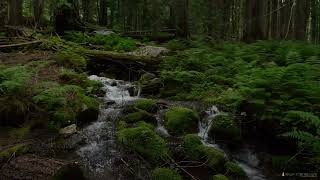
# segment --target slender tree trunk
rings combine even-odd
[[[208,0],[208,17],[207,26],[208,36],[213,37],[214,33],[213,35],[214,31],[213,33],[213,28],[214,24],[213,26],[214,21],[213,14],[214,4],[214,0]]]
[[[8,6],[7,1],[5,0],[1,0],[0,5],[0,27],[5,25],[7,22]]]
[[[94,1],[90,0],[82,0],[83,16],[83,21],[91,23],[95,22],[94,21]]]
[[[247,0],[246,3],[246,16],[245,14],[246,19],[244,23],[245,23],[244,41],[247,42],[252,42],[256,40],[260,40],[264,39],[263,22],[264,24],[263,9],[263,3],[262,1],[252,0]]]
[[[104,26],[108,25],[108,13],[107,0],[100,0],[99,15],[99,25],[103,25]]]
[[[189,19],[188,15],[189,5],[189,0],[176,0],[176,9],[177,13],[176,15],[177,19],[176,24],[177,22],[177,36],[181,38],[187,38],[189,35]]]
[[[317,13],[318,10],[319,12],[319,6],[318,8],[319,2],[315,1],[317,0],[312,0],[311,5],[311,9],[312,7],[311,12],[311,40],[313,43],[317,43],[317,36],[319,33],[319,29],[317,29],[319,22],[319,17]]]
[[[21,25],[22,21],[22,11],[23,5],[22,7],[23,0],[10,0],[9,3],[9,24],[14,26]]]
[[[33,0],[33,14],[35,23],[38,24],[40,23],[43,12],[44,4],[44,0]]]
[[[298,40],[302,40],[300,41],[306,40],[307,36],[306,35],[307,25],[307,21],[310,10],[307,8],[309,7],[308,4],[310,0],[297,0],[296,10],[295,17],[295,39]]]

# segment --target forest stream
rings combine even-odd
[[[103,83],[103,90],[106,92],[103,98],[102,97],[103,102],[100,108],[100,113],[97,121],[85,127],[66,141],[73,143],[77,143],[84,140],[85,142],[83,145],[79,146],[75,152],[77,154],[80,165],[87,176],[91,179],[97,179],[101,180],[106,179],[126,179],[126,175],[122,172],[117,163],[123,158],[119,150],[119,146],[116,141],[116,134],[118,121],[123,115],[125,107],[137,100],[143,98],[139,96],[139,88],[129,82],[91,75],[89,79]],[[215,143],[213,139],[209,138],[208,133],[211,124],[215,117],[216,116],[223,113],[215,105],[205,110],[204,109],[205,115],[199,122],[199,131],[198,135],[206,146],[215,148],[223,152],[228,160],[235,160],[246,173],[250,180],[262,180],[266,179],[263,170],[263,168],[259,162],[254,149],[246,148],[237,149],[236,153],[230,153],[228,149],[221,144]],[[164,126],[163,114],[169,109],[165,108],[160,110],[154,115],[157,120],[156,132],[161,136],[168,139],[171,136]],[[188,102],[181,103],[177,102],[167,101],[168,104],[179,104],[182,106],[188,106]],[[128,89],[134,89],[134,93],[130,93]],[[208,179],[209,177],[203,178]]]

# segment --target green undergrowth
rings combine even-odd
[[[79,32],[68,32],[64,37],[64,39],[77,43],[83,44],[84,43],[88,43],[102,46],[104,50],[112,51],[127,52],[132,51],[136,49],[136,41],[132,39],[119,36],[114,34],[110,35],[89,35]]]
[[[34,120],[40,121],[50,127],[56,129],[74,123],[81,123],[77,121],[84,115],[80,113],[93,112],[98,113],[98,108],[99,104],[93,95],[101,86],[101,84],[94,81],[88,80],[85,73],[79,73],[71,69],[67,69],[60,66],[52,60],[47,61],[33,61],[23,66],[7,67],[1,67],[0,76],[0,125],[20,126]],[[27,128],[21,128],[11,132],[11,135],[17,138],[23,138],[29,129]]]
[[[193,48],[180,51],[175,55],[166,57],[161,65],[161,78],[164,83],[161,93],[161,97],[177,100],[199,100],[209,104],[219,105],[233,112],[239,119],[243,114],[245,129],[241,129],[243,136],[252,136],[251,132],[256,131],[266,138],[266,143],[271,143],[267,140],[285,139],[289,142],[294,140],[307,154],[312,153],[313,157],[300,155],[302,159],[308,158],[313,169],[320,166],[319,156],[320,150],[319,131],[315,131],[319,125],[320,107],[320,87],[319,83],[320,77],[320,46],[299,42],[258,41],[252,44],[233,43],[208,44],[201,42],[191,42]]]

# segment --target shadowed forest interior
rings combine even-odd
[[[150,180],[212,180],[317,179],[320,173],[320,0],[80,0],[0,0],[0,179],[21,179]]]

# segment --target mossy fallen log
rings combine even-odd
[[[91,58],[104,60],[109,61],[116,62],[124,64],[137,64],[145,66],[155,66],[159,64],[160,62],[159,58],[147,56],[141,56],[128,53],[122,53],[110,51],[92,50],[87,50],[85,53],[87,56]]]

